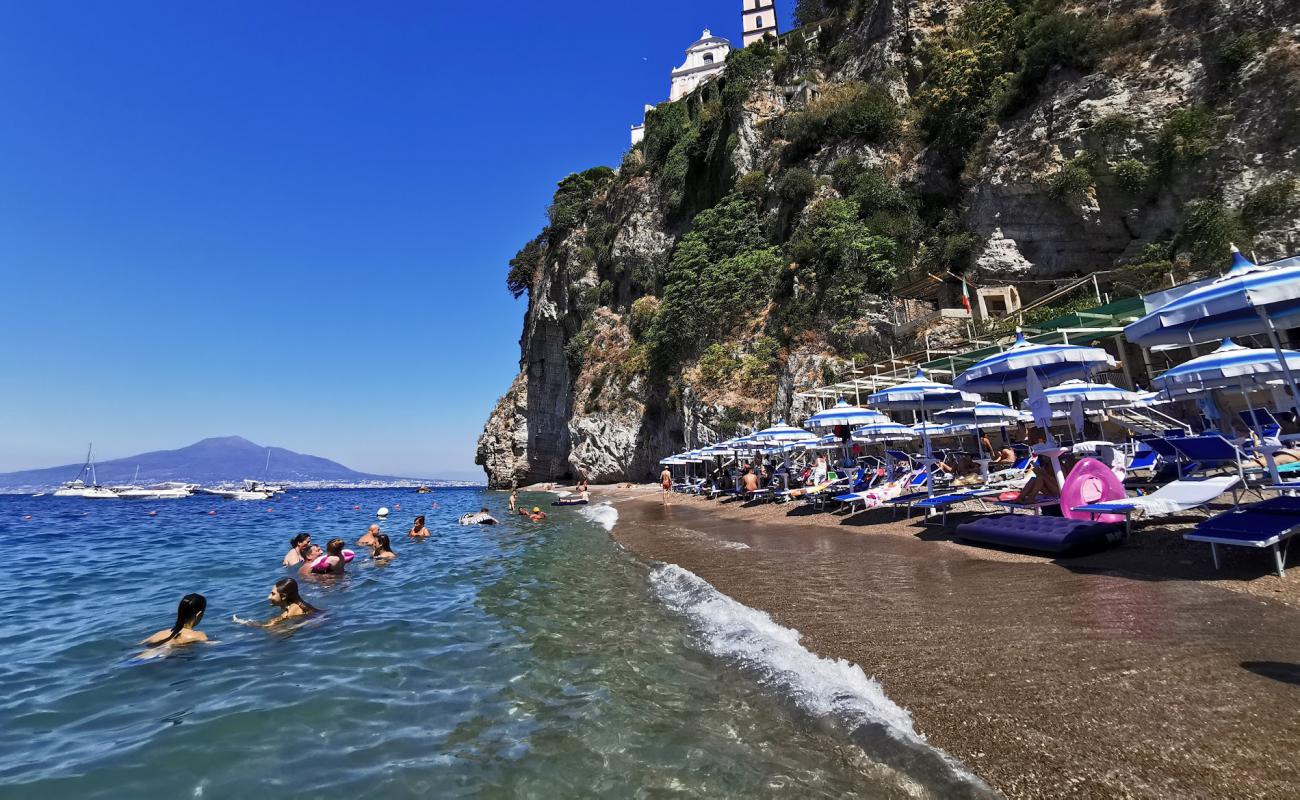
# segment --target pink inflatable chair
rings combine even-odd
[[[1127,498],[1124,486],[1111,469],[1096,459],[1086,458],[1076,463],[1062,487],[1060,505],[1063,517],[1075,520],[1091,520],[1093,515],[1085,511],[1073,511],[1075,507],[1098,503],[1111,502]],[[1124,522],[1124,516],[1115,514],[1099,514],[1096,518],[1097,522],[1110,523]]]

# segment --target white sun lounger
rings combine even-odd
[[[1088,512],[1095,521],[1098,514],[1122,514],[1125,518],[1126,535],[1131,532],[1131,522],[1134,514],[1140,512],[1147,518],[1170,515],[1194,509],[1207,504],[1226,492],[1232,491],[1236,501],[1236,489],[1242,482],[1238,474],[1201,479],[1188,479],[1173,481],[1149,495],[1116,501],[1097,503],[1073,507],[1074,511]]]

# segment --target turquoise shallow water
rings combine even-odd
[[[263,504],[199,499],[160,502],[0,497],[0,539],[12,557],[0,594],[0,797],[240,797],[273,792],[276,797],[571,797],[590,796],[765,797],[939,796],[982,793],[956,766],[909,737],[907,717],[850,665],[825,662],[800,649],[794,636],[678,568],[644,564],[621,550],[606,534],[614,511],[558,509],[545,526],[509,518],[499,527],[459,527],[455,518],[486,503],[504,518],[504,497],[471,490],[443,490],[426,496],[407,491],[302,491]],[[269,618],[265,595],[285,570],[278,565],[292,533],[307,529],[319,543],[336,535],[355,542],[381,505],[395,509],[383,525],[400,557],[383,567],[358,558],[344,578],[302,581],[304,596],[327,613],[291,631],[274,634],[233,624],[230,616]],[[185,648],[166,658],[138,661],[136,641],[171,624],[180,595],[200,591],[209,601],[202,629],[218,643]],[[433,536],[413,543],[403,535],[415,513],[426,514]]]

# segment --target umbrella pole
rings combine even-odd
[[[1295,410],[1300,403],[1300,389],[1287,361],[1278,335],[1275,326],[1262,307],[1256,306],[1256,312],[1265,324],[1270,342],[1277,355],[1288,385],[1291,391],[1291,401],[1293,408],[1287,411]]]
[[[1278,449],[1268,444],[1264,440],[1263,431],[1255,414],[1253,405],[1250,398],[1250,389],[1243,384],[1242,391],[1246,403],[1251,424],[1259,440],[1258,450],[1264,455],[1271,479],[1275,485],[1281,485],[1283,481],[1277,468],[1274,456]]]

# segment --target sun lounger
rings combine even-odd
[[[1240,476],[1231,475],[1210,478],[1175,481],[1162,487],[1149,495],[1117,501],[1096,503],[1073,507],[1074,511],[1088,512],[1095,521],[1097,514],[1116,514],[1125,516],[1125,535],[1131,534],[1131,523],[1133,515],[1140,512],[1147,518],[1165,516],[1190,510],[1206,505],[1226,492],[1232,491],[1235,505],[1237,498],[1236,489],[1241,482]]]
[[[1006,491],[1012,487],[991,487],[977,488],[918,498],[910,504],[909,511],[910,518],[910,509],[941,512],[941,518],[938,525],[946,527],[947,515],[954,506],[967,502],[982,501]]]
[[[1194,531],[1184,534],[1184,540],[1209,543],[1215,568],[1220,569],[1218,545],[1272,549],[1278,577],[1284,576],[1285,563],[1290,540],[1300,529],[1300,497],[1277,497],[1220,514],[1198,525]]]

